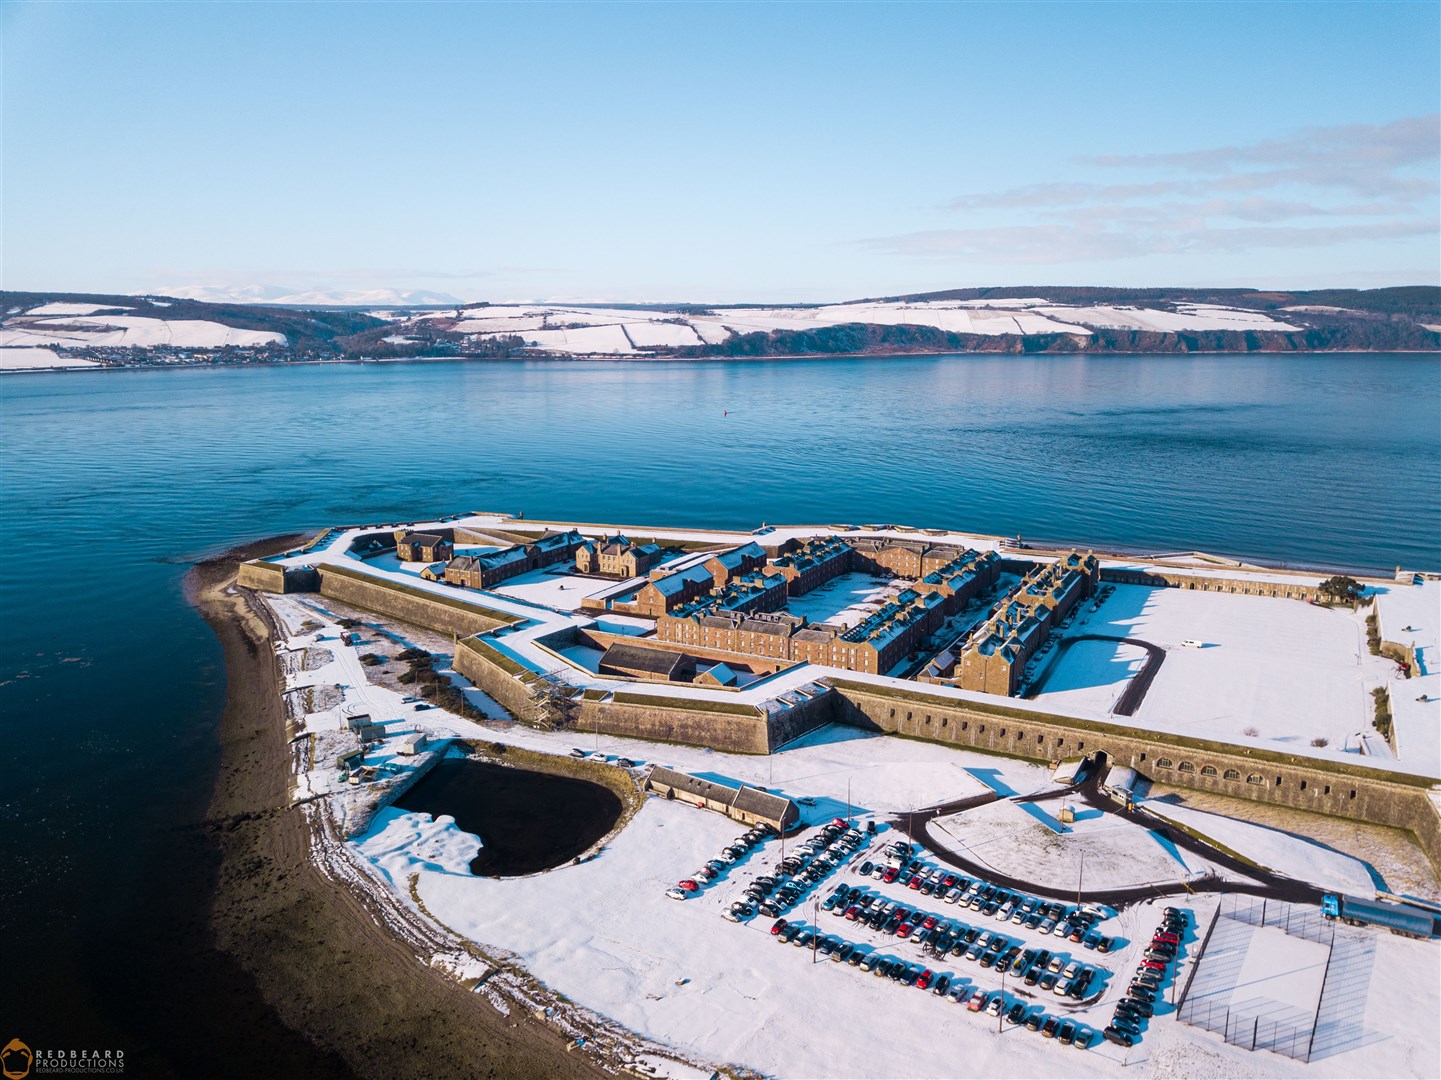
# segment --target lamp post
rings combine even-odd
[[[819,918],[819,893],[817,892],[813,898],[813,922],[815,926],[815,931],[812,937],[812,942],[813,964],[818,962]]]
[[[1000,1008],[998,1012],[998,1034],[1003,1033],[1003,1022],[1006,1010],[1005,977],[1005,970],[1001,970]]]

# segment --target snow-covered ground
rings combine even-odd
[[[1146,800],[1141,805],[1144,810],[1166,820],[1173,821],[1266,869],[1331,890],[1362,896],[1373,896],[1379,885],[1369,867],[1362,861],[1315,842],[1262,826],[1190,808],[1168,800]]]
[[[960,855],[990,867],[999,875],[1025,880],[1053,882],[1060,889],[1082,887],[1091,890],[1111,890],[1147,885],[1171,885],[1216,870],[1209,862],[1177,848],[1151,831],[1078,802],[1071,804],[1075,815],[1071,825],[1063,825],[1058,815],[1066,800],[1055,799],[1030,804],[1002,799],[984,806],[933,820],[929,832],[936,842]]]
[[[590,355],[630,355],[638,349],[722,343],[732,335],[781,330],[809,330],[853,323],[926,326],[950,332],[985,335],[1062,333],[1086,337],[1097,327],[1151,331],[1236,329],[1282,331],[1298,329],[1264,313],[1202,304],[1177,304],[1174,311],[1122,306],[1082,306],[1054,304],[1035,297],[1013,300],[958,300],[861,302],[808,307],[717,308],[705,313],[562,305],[497,305],[421,315],[420,319],[455,318],[455,331],[482,336],[518,334],[531,346],[541,350]]]
[[[98,366],[95,361],[61,355],[49,348],[23,347],[0,347],[0,370],[21,370],[47,368],[82,367]]]
[[[1441,637],[1441,581],[1428,579],[1419,585],[1392,584],[1378,590],[1376,608],[1382,639],[1416,651],[1418,669],[1409,679],[1393,671],[1387,681],[1393,719],[1395,750],[1402,761],[1426,762],[1431,775],[1441,775],[1441,653],[1437,650]]]
[[[1394,665],[1368,654],[1363,615],[1286,599],[1178,589],[1118,585],[1097,611],[1086,601],[1068,633],[1112,635],[1146,641],[1166,649],[1165,661],[1136,713],[1124,722],[1140,727],[1335,758],[1358,753],[1356,733],[1370,730],[1373,705],[1369,689],[1384,680]],[[1053,703],[1069,712],[1119,693],[1133,666],[1124,656],[1107,658],[1102,648],[1082,652],[1066,683],[1048,682],[1035,703]],[[1065,677],[1073,654],[1087,646],[1073,645],[1056,670]],[[1389,758],[1383,739],[1368,742],[1368,750]],[[1202,642],[1201,648],[1181,646],[1186,639]],[[1311,746],[1313,739],[1327,739],[1326,746]]]
[[[1147,653],[1138,646],[1108,641],[1079,641],[1069,645],[1056,658],[1052,666],[1044,672],[1044,690],[1033,699],[1061,711],[1079,709],[1109,712],[1130,678],[1142,669]]]
[[[779,853],[780,841],[765,842],[691,901],[669,901],[663,891],[712,856],[743,829],[719,815],[653,797],[594,858],[523,878],[472,878],[467,868],[481,841],[448,818],[382,808],[348,850],[379,870],[395,901],[506,957],[572,1001],[690,1056],[782,1076],[1110,1076],[1150,1059],[1154,1075],[1196,1074],[1292,1076],[1434,1076],[1440,956],[1433,942],[1385,942],[1385,975],[1352,990],[1369,1020],[1383,1016],[1385,1040],[1308,1065],[1234,1048],[1162,1011],[1130,1054],[1103,1042],[1083,1052],[967,1012],[954,1003],[776,943],[763,919],[732,925],[719,914]],[[313,700],[317,707],[299,717],[304,730],[331,750],[298,759],[297,793],[345,822],[375,789],[336,784],[334,754],[355,738],[341,731],[344,716],[362,710],[395,734],[420,729],[438,738],[457,735],[565,756],[571,745],[772,788],[801,801],[806,821],[814,823],[847,813],[879,823],[879,838],[818,886],[824,896],[841,881],[989,929],[984,917],[857,876],[857,864],[891,836],[886,820],[899,812],[997,790],[1003,800],[945,820],[947,835],[976,855],[1069,890],[1080,851],[1087,851],[1086,882],[1133,880],[1160,869],[1170,880],[1203,868],[1161,846],[1147,829],[1083,815],[1067,835],[1037,817],[1059,803],[1023,809],[1008,796],[1052,789],[1048,769],[1025,762],[836,727],[821,728],[769,757],[731,755],[693,747],[481,723],[437,710],[417,711],[400,693],[368,683],[359,648],[345,644],[321,597],[269,596],[285,630],[291,700]],[[1079,1008],[1011,984],[1010,993],[1099,1029],[1157,914],[1144,903],[1101,924],[1124,948],[1107,955],[1077,951],[1076,958],[1104,969],[1100,1001]],[[818,925],[868,950],[922,964],[933,963],[912,945],[822,913]],[[975,964],[948,959],[935,966],[970,988],[997,989],[998,979]],[[366,759],[402,772],[417,765],[381,747]],[[1057,941],[1011,925],[1004,932],[1024,943],[1055,948]],[[1199,898],[1182,903],[1204,927],[1216,901]],[[1416,984],[1412,994],[1387,997],[1389,1015],[1373,1003],[1400,980]],[[810,900],[791,917],[812,920]],[[481,973],[470,961],[456,975]]]
[[[53,302],[29,309],[24,313],[28,316],[63,316],[90,315],[102,311],[113,311],[132,310],[131,306],[67,302]]]
[[[280,333],[240,329],[205,320],[165,320],[143,316],[121,315],[86,316],[74,315],[33,317],[27,316],[8,318],[0,332],[0,347],[21,346],[67,346],[141,347],[158,345],[184,347],[254,346],[286,343],[286,337]]]
[[[812,623],[825,622],[849,627],[861,621],[880,606],[893,590],[890,579],[864,573],[847,573],[831,579],[805,594],[788,598],[787,609],[791,614],[805,617]]]

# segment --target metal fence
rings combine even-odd
[[[1193,999],[1187,1002],[1180,1015],[1182,1021],[1223,1036],[1228,1043],[1252,1050],[1270,1050],[1304,1062],[1309,1062],[1314,1024],[1312,1020],[1275,1019],[1265,1017],[1242,1007],[1238,1009],[1227,1002],[1210,999]]]
[[[1287,902],[1234,894],[1223,895],[1220,913],[1221,917],[1255,926],[1277,928],[1288,934],[1330,946],[1334,941],[1335,923],[1322,917],[1319,908],[1295,905]]]
[[[1224,895],[1212,931],[1194,972],[1195,992],[1185,995],[1177,1019],[1223,1036],[1228,1043],[1252,1050],[1270,1050],[1308,1063],[1311,1059],[1320,1017],[1315,1013],[1303,1014],[1264,999],[1232,1000],[1254,928],[1267,927],[1335,949],[1336,924],[1322,918],[1319,909],[1255,897],[1232,894]],[[1329,958],[1321,995],[1323,1002],[1337,974]]]

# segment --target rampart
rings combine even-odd
[[[1319,578],[1314,575],[1299,577],[1295,581],[1267,580],[1256,577],[1244,577],[1229,578],[1196,573],[1155,565],[1144,570],[1124,567],[1102,567],[1099,578],[1106,583],[1126,584],[1284,598],[1310,601],[1319,599]]]
[[[1103,753],[1112,761],[1174,786],[1206,791],[1407,830],[1413,834],[1441,878],[1441,811],[1430,795],[1434,780],[1342,762],[1320,762],[1304,757],[1104,723],[948,698],[902,689],[832,679],[840,701],[837,720],[862,728],[1039,761]]]
[[[319,567],[319,591],[322,595],[419,626],[445,633],[471,635],[524,621],[510,615],[462,600],[432,593],[426,590],[380,579],[348,568],[325,564]]]
[[[309,567],[286,567],[280,564],[261,560],[253,560],[240,564],[237,574],[237,584],[243,587],[277,593],[318,592],[320,582],[316,571]]]

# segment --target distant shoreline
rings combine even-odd
[[[943,356],[1030,359],[1087,357],[1106,358],[1126,357],[1160,359],[1217,356],[1250,357],[1365,356],[1386,355],[1441,357],[1441,350],[1387,349],[1366,350],[1202,350],[1169,352],[1077,350],[1073,351],[1017,352],[980,350],[912,350],[903,352],[807,353],[743,356],[572,355],[550,353],[511,357],[451,356],[425,356],[376,359],[356,358],[310,359],[261,363],[230,363],[218,360],[181,364],[134,364],[0,369],[0,377],[40,374],[63,374],[68,375],[144,371],[179,371],[205,369],[273,369],[320,366],[378,366],[402,364],[448,363],[507,364],[545,362],[572,363],[628,363],[647,364],[759,362],[799,360],[880,360]]]

